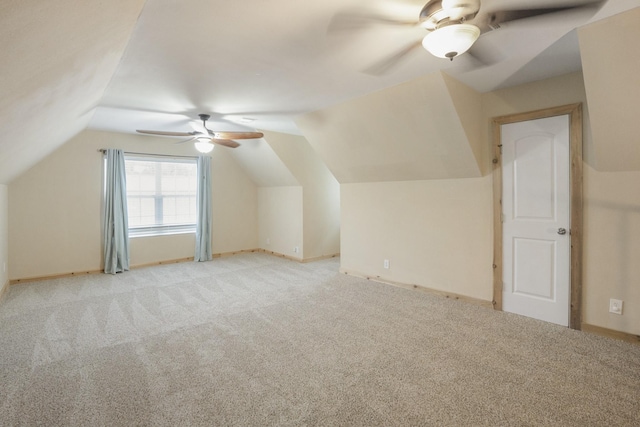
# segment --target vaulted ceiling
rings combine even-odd
[[[609,0],[599,9],[585,9],[513,22],[480,37],[474,52],[492,64],[480,64],[472,56],[463,55],[452,62],[433,57],[422,49],[411,49],[391,68],[371,73],[372,67],[420,40],[426,32],[420,27],[388,25],[383,20],[415,21],[426,0],[325,0],[318,2],[279,0],[245,0],[239,3],[222,0],[60,0],[54,3],[35,0],[4,0],[0,5],[0,61],[3,71],[0,86],[0,183],[7,183],[86,127],[131,133],[136,129],[189,130],[189,122],[202,112],[212,114],[211,128],[218,130],[262,129],[308,136],[338,178],[345,182],[367,180],[367,168],[380,163],[381,156],[392,157],[397,171],[385,160],[392,178],[427,179],[453,175],[474,176],[477,172],[478,141],[474,141],[474,121],[459,96],[475,99],[479,93],[579,70],[585,62],[594,68],[584,75],[586,84],[597,79],[599,54],[613,60],[624,51],[607,50],[612,40],[598,44],[599,33],[609,33],[612,38],[625,36],[608,28],[578,33],[575,29],[640,6],[640,0]],[[334,144],[357,129],[367,129],[376,148],[385,136],[385,111],[380,108],[383,90],[408,101],[393,114],[395,129],[402,129],[407,143],[426,132],[436,136],[445,133],[455,143],[439,147],[438,138],[432,138],[444,160],[455,151],[456,166],[462,162],[463,171],[431,169],[427,172],[405,167],[417,145],[406,154],[367,152],[371,163],[359,167],[356,159],[341,166],[345,156],[356,155],[363,140],[356,138],[354,147],[339,147]],[[483,0],[481,12],[512,8],[533,8],[583,4],[590,0]],[[296,182],[290,173],[279,171],[255,171],[255,181]],[[265,154],[247,149],[235,157],[251,171]],[[344,122],[322,129],[322,119],[336,120],[336,112],[363,111],[369,108],[371,115],[347,115]],[[415,114],[433,114],[437,106],[445,121],[431,124],[414,120]],[[605,102],[607,94],[595,83],[588,96]],[[608,126],[594,122],[603,133]],[[425,98],[438,104],[422,105]],[[630,18],[633,27],[637,14]]]
[[[119,64],[145,0],[84,1],[70,0],[47,2],[36,0],[3,0],[0,4],[0,61],[2,72],[0,83],[0,183],[5,184],[63,144],[69,139],[87,127]]]

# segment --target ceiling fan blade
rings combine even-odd
[[[371,25],[378,24],[408,27],[414,27],[420,24],[416,21],[406,21],[373,14],[354,13],[346,12],[334,15],[329,25],[327,32],[329,33],[343,31],[357,30]]]
[[[176,144],[182,144],[187,142],[191,142],[192,141],[197,140],[197,137],[194,137],[190,138],[173,143]]]
[[[189,124],[195,134],[199,134],[206,135],[207,131],[206,127],[202,122],[194,121],[190,121]]]
[[[382,75],[389,72],[393,68],[399,64],[404,57],[417,48],[422,46],[421,41],[419,40],[408,45],[391,55],[375,63],[362,71],[366,74],[375,75]]]
[[[261,138],[265,135],[260,132],[218,132],[209,130],[209,134],[216,140],[244,139],[254,139]]]
[[[171,132],[163,131],[143,130],[137,130],[138,133],[154,135],[167,136],[177,136],[175,137],[181,136],[179,137],[186,136],[192,136],[196,134],[195,132]]]
[[[155,130],[137,130],[138,133],[153,135],[177,137],[190,137],[175,143],[180,144],[187,142],[197,141],[200,139],[228,147],[235,148],[241,145],[233,139],[254,139],[261,138],[265,135],[261,132],[238,132],[234,131],[224,132],[216,132],[211,130],[206,127],[206,122],[211,116],[203,113],[198,115],[202,121],[202,125],[190,123],[194,130],[189,132],[153,131]]]
[[[211,141],[212,143],[232,148],[236,148],[240,146],[240,144],[235,141],[227,139],[212,139]]]
[[[571,10],[576,10],[593,8],[596,10],[606,2],[602,0],[597,0],[581,4],[575,5],[530,9],[519,9],[495,11],[484,14],[477,19],[474,19],[472,23],[480,28],[482,33],[489,31],[494,30],[499,28],[501,24],[524,19]]]

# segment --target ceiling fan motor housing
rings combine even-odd
[[[453,24],[458,24],[463,23],[472,19],[476,16],[480,8],[480,0],[430,0],[422,9],[419,19],[422,26],[429,31],[433,31],[441,27]]]

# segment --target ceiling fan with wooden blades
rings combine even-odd
[[[142,134],[163,136],[176,137],[190,137],[177,143],[193,142],[197,150],[204,153],[210,152],[213,148],[215,144],[227,147],[235,148],[241,145],[234,140],[241,139],[256,139],[265,136],[260,132],[215,131],[207,128],[206,122],[211,116],[207,114],[199,114],[199,117],[202,122],[202,128],[187,132],[158,131],[152,130],[137,130],[137,132]]]
[[[481,11],[481,0],[429,0],[422,9],[416,21],[397,20],[390,17],[355,13],[337,14],[329,27],[330,31],[350,30],[373,23],[388,25],[411,27],[421,27],[428,31],[427,35],[421,40],[406,46],[364,71],[373,74],[382,74],[416,48],[422,46],[434,56],[451,60],[467,52],[484,65],[492,62],[472,49],[473,45],[482,34],[499,29],[504,23],[567,11],[591,8],[595,10],[606,2],[602,0],[587,0],[580,3],[572,2],[556,2],[551,6],[547,5],[543,7]]]

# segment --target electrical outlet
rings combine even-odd
[[[270,238],[267,238],[266,241],[266,245],[270,245]]]
[[[299,249],[299,247],[295,246],[297,247],[294,247],[293,251],[295,252],[293,253],[298,253]]]
[[[610,301],[609,312],[615,314],[622,315],[623,306],[623,302],[622,300],[614,299],[610,299]]]
[[[385,259],[383,265],[383,266],[385,269],[389,269],[390,268],[390,264],[388,259]]]

